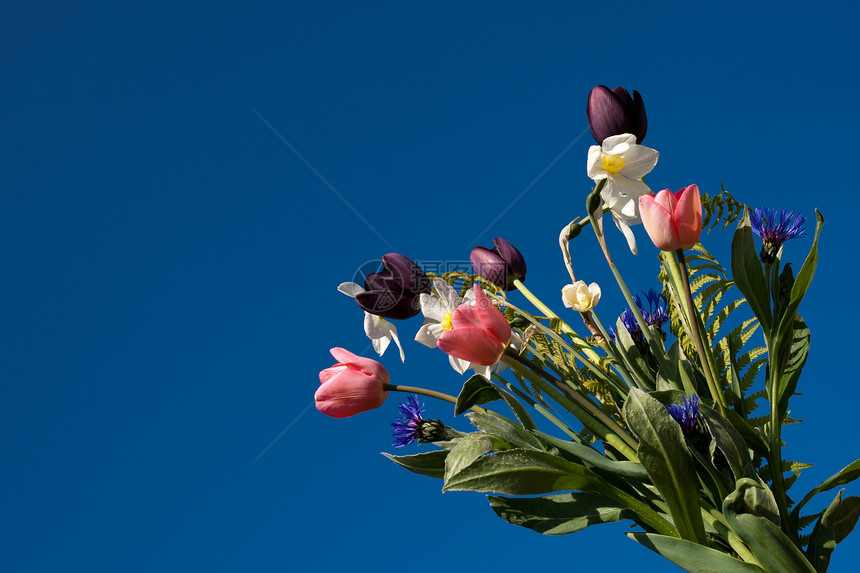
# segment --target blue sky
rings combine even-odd
[[[528,287],[560,311],[559,289],[568,281],[556,245],[559,228],[581,212],[587,190],[585,98],[593,84],[623,85],[641,91],[650,117],[646,143],[662,153],[649,185],[676,190],[691,183],[712,194],[723,184],[741,201],[826,215],[819,271],[801,311],[813,334],[812,351],[791,413],[806,422],[786,429],[787,457],[814,463],[793,491],[806,491],[857,457],[854,405],[860,397],[852,364],[856,280],[854,160],[858,154],[856,9],[827,1],[809,4],[574,3],[446,2],[308,3],[6,2],[0,10],[0,246],[4,263],[2,327],[0,562],[8,571],[260,571],[463,567],[473,563],[503,571],[525,566],[623,569],[634,559],[640,571],[670,570],[661,559],[623,537],[624,525],[604,526],[562,538],[542,537],[499,521],[480,494],[440,493],[441,482],[407,473],[385,460],[398,395],[374,412],[340,421],[307,409],[333,345],[372,357],[358,307],[334,289],[365,263],[393,250],[420,261],[465,261],[471,248],[505,236],[528,258]],[[410,341],[421,320],[398,324],[407,345],[405,366],[390,352],[381,359],[395,381],[457,393],[463,379],[450,370],[444,356]],[[610,246],[634,290],[656,286],[656,253],[639,227],[640,256],[626,254],[619,234]],[[605,284],[602,317],[623,309],[591,237],[581,237],[574,256],[579,275]],[[860,557],[860,543],[851,537],[837,548],[831,571],[848,571]],[[703,240],[726,263],[730,233],[712,233]],[[790,242],[786,258],[801,263],[810,237]],[[443,404],[431,403],[428,413],[467,430]]]

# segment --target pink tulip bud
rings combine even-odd
[[[332,348],[330,352],[339,363],[320,372],[319,376],[321,384],[315,394],[316,407],[322,413],[335,418],[344,418],[379,407],[384,403],[388,393],[382,385],[389,383],[389,375],[383,366],[374,360],[357,356],[342,348]]]
[[[511,340],[512,333],[509,323],[502,313],[494,306],[480,286],[474,285],[475,305],[463,304],[457,307],[451,318],[451,329],[442,333],[437,342],[437,346],[445,353],[460,359],[482,366],[491,366],[497,363]]]
[[[642,223],[655,246],[664,251],[673,251],[679,249],[689,249],[698,241],[702,228],[702,211],[700,195],[697,185],[693,184],[674,193],[667,189],[659,192],[656,196],[646,195],[639,196],[639,205]]]

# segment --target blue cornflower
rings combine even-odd
[[[750,217],[751,230],[762,239],[762,248],[760,252],[760,257],[763,263],[770,263],[774,262],[780,247],[787,240],[801,236],[805,233],[804,224],[807,220],[804,216],[785,209],[765,208],[755,208]]]
[[[668,412],[681,427],[684,434],[688,436],[694,436],[697,432],[697,428],[699,405],[699,397],[694,395],[689,400],[684,396],[682,404],[673,404],[667,407]]]
[[[392,423],[394,441],[392,446],[400,448],[413,443],[417,440],[419,443],[436,441],[443,438],[445,426],[440,420],[423,420],[424,405],[419,402],[416,396],[410,395],[405,403],[401,403],[398,407],[401,415],[396,421]]]
[[[668,321],[669,317],[666,310],[667,302],[664,296],[653,288],[643,293],[648,303],[647,309],[642,305],[641,300],[638,296],[634,298],[642,313],[646,324],[660,327]]]

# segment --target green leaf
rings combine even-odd
[[[699,506],[699,496],[696,481],[689,477],[695,475],[695,464],[687,447],[680,427],[668,413],[665,406],[641,390],[632,388],[624,405],[624,416],[629,426],[640,440],[638,455],[641,463],[667,503],[680,537],[703,544],[707,543]]]
[[[841,543],[852,531],[860,518],[860,497],[853,496],[843,499],[833,519],[836,543]]]
[[[745,478],[738,481],[736,488],[724,501],[722,511],[727,524],[749,548],[767,572],[815,573],[815,569],[809,563],[798,547],[783,533],[779,527],[765,517],[744,512],[744,501],[746,490],[751,487],[762,488],[761,484],[751,479]]]
[[[533,435],[514,422],[494,412],[482,413],[470,412],[467,416],[473,424],[485,433],[493,435],[503,439],[517,447],[521,447],[537,449],[544,449],[543,444]]]
[[[822,514],[815,526],[809,540],[809,545],[807,549],[807,555],[812,564],[819,573],[826,572],[830,562],[831,555],[836,545],[836,536],[834,528],[834,517],[842,501],[841,497],[843,489],[839,491],[834,499],[828,507]]]
[[[483,405],[491,402],[500,399],[499,393],[493,385],[480,375],[474,375],[465,382],[461,391],[457,398],[455,409],[455,416],[459,415],[473,406]]]
[[[725,457],[731,469],[735,481],[743,476],[744,467],[750,462],[747,446],[742,437],[731,424],[716,411],[704,404],[700,404],[699,412],[716,444]]]
[[[536,434],[543,440],[561,450],[572,455],[587,464],[625,478],[639,480],[647,479],[648,475],[641,464],[631,461],[617,461],[611,460],[592,448],[588,446],[565,440],[537,431]]]
[[[512,395],[498,386],[496,385],[496,389],[498,393],[515,415],[518,420],[526,429],[531,430],[536,429],[536,426],[524,406]]]
[[[787,354],[784,365],[780,364],[782,372],[778,387],[778,411],[781,419],[783,419],[788,410],[788,403],[797,386],[800,375],[807,359],[810,343],[810,332],[805,323],[799,314],[795,314],[793,335],[791,344],[787,349]]]
[[[589,491],[603,494],[621,506],[631,509],[636,515],[636,521],[661,533],[671,535],[677,534],[675,527],[645,503],[611,484],[587,468],[546,452],[527,449],[512,449],[497,452],[479,458],[446,481],[442,491],[475,491],[508,495],[531,495],[573,490]]]
[[[500,517],[509,523],[528,528],[545,535],[562,535],[577,532],[593,524],[613,522],[632,517],[633,513],[628,509],[616,507],[613,501],[600,494],[581,492],[576,492],[533,498],[511,498],[495,496],[488,496],[491,508]]]
[[[460,439],[456,446],[451,450],[445,462],[445,467],[444,478],[447,482],[450,478],[458,473],[477,459],[493,450],[494,445],[492,437],[484,433],[476,432],[467,435]]]
[[[619,316],[616,323],[616,347],[623,360],[627,365],[629,370],[637,379],[641,383],[649,387],[653,388],[654,384],[654,377],[652,376],[645,360],[636,346],[629,332]]]
[[[769,337],[772,321],[769,291],[751,229],[748,210],[745,209],[743,217],[739,223],[732,242],[732,254],[731,267],[734,280],[737,287],[749,303],[752,310],[764,328],[765,335]]]
[[[760,430],[752,425],[750,422],[734,411],[730,410],[727,413],[729,420],[733,426],[743,438],[748,447],[761,456],[767,456],[769,453],[769,448],[766,439]]]
[[[795,507],[791,512],[796,517],[799,513],[800,509],[817,494],[849,483],[860,477],[860,458],[841,470],[826,480],[821,484],[809,492]]]
[[[628,537],[657,553],[691,573],[762,573],[764,570],[758,566],[741,561],[714,549],[689,541],[656,534],[636,532],[638,533],[627,533]]]
[[[383,452],[383,455],[398,465],[417,474],[437,478],[444,478],[445,466],[445,461],[450,452],[447,450],[436,450],[432,451],[411,455],[398,456]]]
[[[524,449],[511,449],[497,452],[479,458],[448,479],[443,487],[443,491],[470,491],[489,492],[510,495],[530,495],[569,490],[592,490],[600,481],[599,477],[581,465],[571,463],[549,453]]]
[[[823,216],[816,209],[816,228],[811,248],[795,280],[791,290],[790,300],[779,324],[773,346],[774,350],[774,356],[781,356],[785,345],[789,343],[794,332],[795,320],[795,315],[802,300],[810,285],[817,266],[818,254],[818,243],[820,232],[824,222]]]

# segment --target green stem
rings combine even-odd
[[[709,361],[705,351],[699,325],[698,315],[693,302],[686,261],[683,249],[676,249],[676,253],[680,269],[688,316],[691,329],[691,333],[697,352],[712,398],[718,405],[723,418],[727,416],[725,399],[717,384]]]
[[[773,493],[778,506],[781,522],[785,525],[787,532],[797,544],[797,535],[794,528],[789,526],[788,502],[783,474],[781,448],[782,447],[781,432],[782,420],[780,420],[777,396],[779,379],[777,378],[775,365],[771,363],[768,367],[770,380],[768,380],[770,404],[770,417],[769,454],[768,460],[771,476]]]
[[[541,404],[533,398],[496,373],[491,373],[492,378],[505,386],[508,390],[517,395],[518,398],[528,403],[537,411],[556,426],[573,440],[581,443],[581,439],[576,432],[570,428],[555,416]]]
[[[543,391],[550,395],[555,401],[566,408],[593,432],[615,447],[626,457],[632,461],[638,461],[635,451],[638,445],[634,439],[630,436],[613,420],[589,400],[552,377],[542,369],[527,359],[509,352],[503,356],[504,361],[514,370],[531,381]]]
[[[400,385],[387,384],[383,384],[383,389],[387,391],[397,391],[406,393],[410,393],[422,395],[439,399],[453,404],[457,404],[457,398],[453,396],[440,392],[423,388]],[[487,413],[488,410],[476,406],[469,409],[479,413]]]
[[[655,357],[661,366],[668,360],[662,343],[657,341],[644,319],[640,310],[615,264],[610,254],[601,228],[597,221],[594,217],[593,213],[589,213],[588,217],[606,260],[609,267],[624,297]],[[595,192],[602,188],[604,180],[600,180],[595,190]]]

